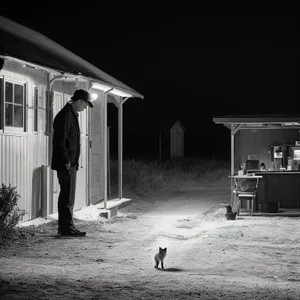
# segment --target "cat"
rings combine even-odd
[[[158,268],[159,262],[161,262],[161,269],[164,269],[163,261],[166,256],[167,250],[167,248],[162,249],[164,248],[159,247],[159,252],[155,255],[154,259],[156,264],[155,263],[155,268]]]

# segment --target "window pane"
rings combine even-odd
[[[13,124],[13,105],[11,104],[5,104],[5,125],[10,126],[14,125]]]
[[[21,106],[14,106],[14,125],[12,126],[17,127],[23,127],[23,107]]]
[[[16,84],[14,85],[15,99],[15,103],[18,104],[22,104],[23,106],[23,86]]]
[[[13,102],[13,84],[8,82],[6,82],[5,85],[5,101],[8,102]]]

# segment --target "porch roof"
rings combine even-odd
[[[232,124],[235,126],[240,125],[241,129],[245,129],[249,128],[250,129],[257,128],[266,129],[270,128],[285,129],[300,128],[300,114],[264,114],[260,115],[230,115],[214,117],[212,121],[216,124],[222,124],[230,129]]]
[[[98,68],[57,43],[38,32],[15,22],[0,15],[0,55],[12,57],[42,66],[52,68],[63,73],[61,74],[67,73],[84,76],[94,81],[102,83],[139,98],[143,98],[143,95]]]

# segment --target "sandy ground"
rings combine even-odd
[[[119,216],[109,221],[98,217],[93,206],[77,214],[76,225],[89,233],[86,238],[54,238],[58,224],[54,221],[39,226],[23,227],[24,235],[10,247],[0,250],[0,299],[7,299],[239,299],[300,299],[300,233],[299,218],[239,216],[235,221],[227,221],[224,216],[226,210],[220,206],[220,202],[228,199],[228,190],[213,188],[205,189],[192,189],[174,193],[168,197],[144,200],[135,198],[130,205],[119,211]],[[153,257],[158,250],[159,246],[168,248],[164,271],[155,269]]]

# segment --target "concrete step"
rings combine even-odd
[[[107,201],[107,206],[105,210],[104,201],[102,201],[98,204],[94,205],[96,206],[100,216],[105,218],[110,219],[116,216],[118,212],[118,209],[120,209],[126,206],[130,203],[131,199],[127,198],[116,198],[108,200]]]

